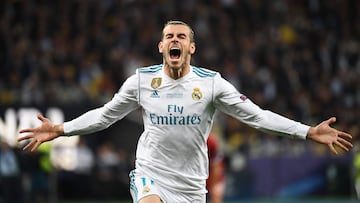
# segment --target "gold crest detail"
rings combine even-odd
[[[151,82],[151,87],[154,89],[156,89],[160,87],[162,82],[162,78],[153,78]]]
[[[150,190],[151,189],[147,186],[146,185],[143,189],[142,194],[148,193]]]
[[[199,88],[194,88],[194,90],[192,94],[192,98],[195,100],[200,100],[202,98],[202,94]]]

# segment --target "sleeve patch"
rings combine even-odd
[[[248,98],[244,95],[241,95],[240,98],[243,102],[244,101]]]

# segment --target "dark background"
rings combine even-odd
[[[195,30],[196,52],[193,58],[193,65],[209,68],[218,71],[244,94],[262,107],[310,125],[314,125],[332,116],[338,117],[335,127],[353,134],[355,147],[351,152],[334,157],[325,147],[302,141],[270,136],[256,131],[222,114],[217,117],[217,132],[222,138],[222,148],[227,162],[227,199],[240,199],[262,197],[333,197],[356,198],[354,186],[360,170],[356,162],[358,154],[360,102],[360,2],[355,0],[276,0],[272,1],[252,0],[184,0],[180,1],[160,0],[125,0],[121,1],[109,0],[53,0],[5,0],[0,3],[0,93],[1,119],[5,123],[5,111],[10,108],[35,107],[41,112],[50,107],[57,107],[63,110],[66,121],[89,109],[103,105],[120,87],[123,82],[137,67],[161,63],[162,59],[157,48],[163,25],[169,20],[181,20],[187,22]],[[81,137],[85,145],[92,153],[94,160],[90,173],[82,174],[53,167],[45,168],[42,151],[36,154],[23,153],[17,146],[11,146],[11,150],[16,152],[19,170],[17,174],[13,190],[6,192],[9,185],[2,174],[0,197],[10,196],[16,191],[22,191],[23,195],[20,201],[27,202],[51,201],[55,198],[66,199],[129,199],[127,174],[133,167],[133,159],[137,140],[143,128],[136,116],[126,118],[103,132]],[[44,155],[48,159],[48,151]]]

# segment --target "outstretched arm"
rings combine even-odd
[[[24,129],[19,132],[22,133],[31,133],[18,139],[19,143],[21,141],[30,139],[30,141],[23,149],[27,151],[34,151],[44,142],[52,140],[64,134],[63,124],[59,124],[55,125],[51,121],[40,114],[38,114],[37,117],[42,123],[39,127]]]
[[[350,134],[343,132],[331,127],[330,125],[336,121],[336,117],[334,117],[322,122],[314,127],[310,127],[306,138],[322,144],[326,144],[334,154],[338,154],[337,149],[336,151],[335,146],[337,146],[341,148],[346,151],[349,151],[349,147],[350,148],[354,146],[346,139],[352,139],[352,137]]]

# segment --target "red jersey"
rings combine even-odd
[[[224,181],[225,175],[224,159],[223,155],[220,151],[218,142],[217,138],[213,135],[210,134],[210,135],[207,141],[208,148],[209,164],[209,176],[207,180],[207,189],[210,190],[210,187],[218,182],[220,182]]]

